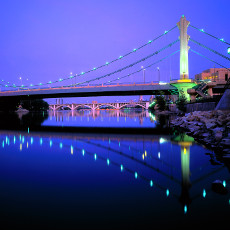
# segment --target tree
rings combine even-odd
[[[179,110],[183,112],[186,112],[186,109],[187,99],[183,90],[184,89],[180,90],[179,97],[177,101],[176,100],[176,105]]]
[[[45,111],[49,109],[49,104],[45,101],[42,99],[36,99],[32,100],[25,100],[21,101],[21,104],[23,108],[28,110],[31,111]]]
[[[166,103],[165,97],[164,97],[162,92],[161,91],[159,96],[158,94],[155,99],[156,101],[157,106],[160,111],[163,111],[167,108]]]

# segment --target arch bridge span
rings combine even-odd
[[[60,110],[64,110],[62,109],[67,108],[71,110],[75,110],[87,108],[93,110],[104,108],[110,108],[118,110],[128,107],[128,108],[132,108],[139,107],[144,109],[148,109],[149,105],[149,101],[140,101],[138,102],[130,101],[128,102],[123,102],[105,103],[99,103],[95,102],[89,103],[82,103],[80,104],[76,103],[68,104],[70,103],[60,104],[51,104],[49,105],[49,109],[55,111]]]

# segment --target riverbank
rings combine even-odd
[[[225,156],[230,154],[230,111],[213,110],[215,111],[197,111],[189,113],[182,117],[179,117],[175,119],[171,120],[171,125],[176,128],[182,129],[196,140],[213,149],[217,152],[222,154]]]

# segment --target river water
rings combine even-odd
[[[53,112],[38,114],[20,114],[8,116],[8,125],[4,125],[7,121],[1,121],[3,127],[0,131],[0,179],[1,183],[0,196],[0,214],[1,223],[8,225],[7,229],[23,227],[27,229],[43,228],[66,229],[129,229],[139,226],[143,229],[159,227],[175,227],[182,226],[186,228],[193,227],[224,225],[228,222],[230,207],[230,198],[229,193],[225,195],[214,192],[211,188],[213,181],[220,179],[229,192],[229,160],[216,155],[210,150],[195,142],[193,138],[173,130],[169,132],[167,128],[167,118],[161,118],[143,110],[104,111],[94,111],[85,110],[76,112],[66,111]],[[94,127],[106,127],[105,132],[78,132],[85,128]],[[130,127],[131,132],[125,132],[125,127]],[[145,133],[146,129],[159,131]],[[72,127],[71,132],[62,127]],[[52,126],[57,128],[54,133]],[[50,131],[42,128],[49,127]]]

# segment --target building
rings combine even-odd
[[[224,68],[212,68],[208,69],[199,74],[196,74],[195,77],[196,80],[203,80],[220,81],[227,81],[230,77],[230,71]]]

